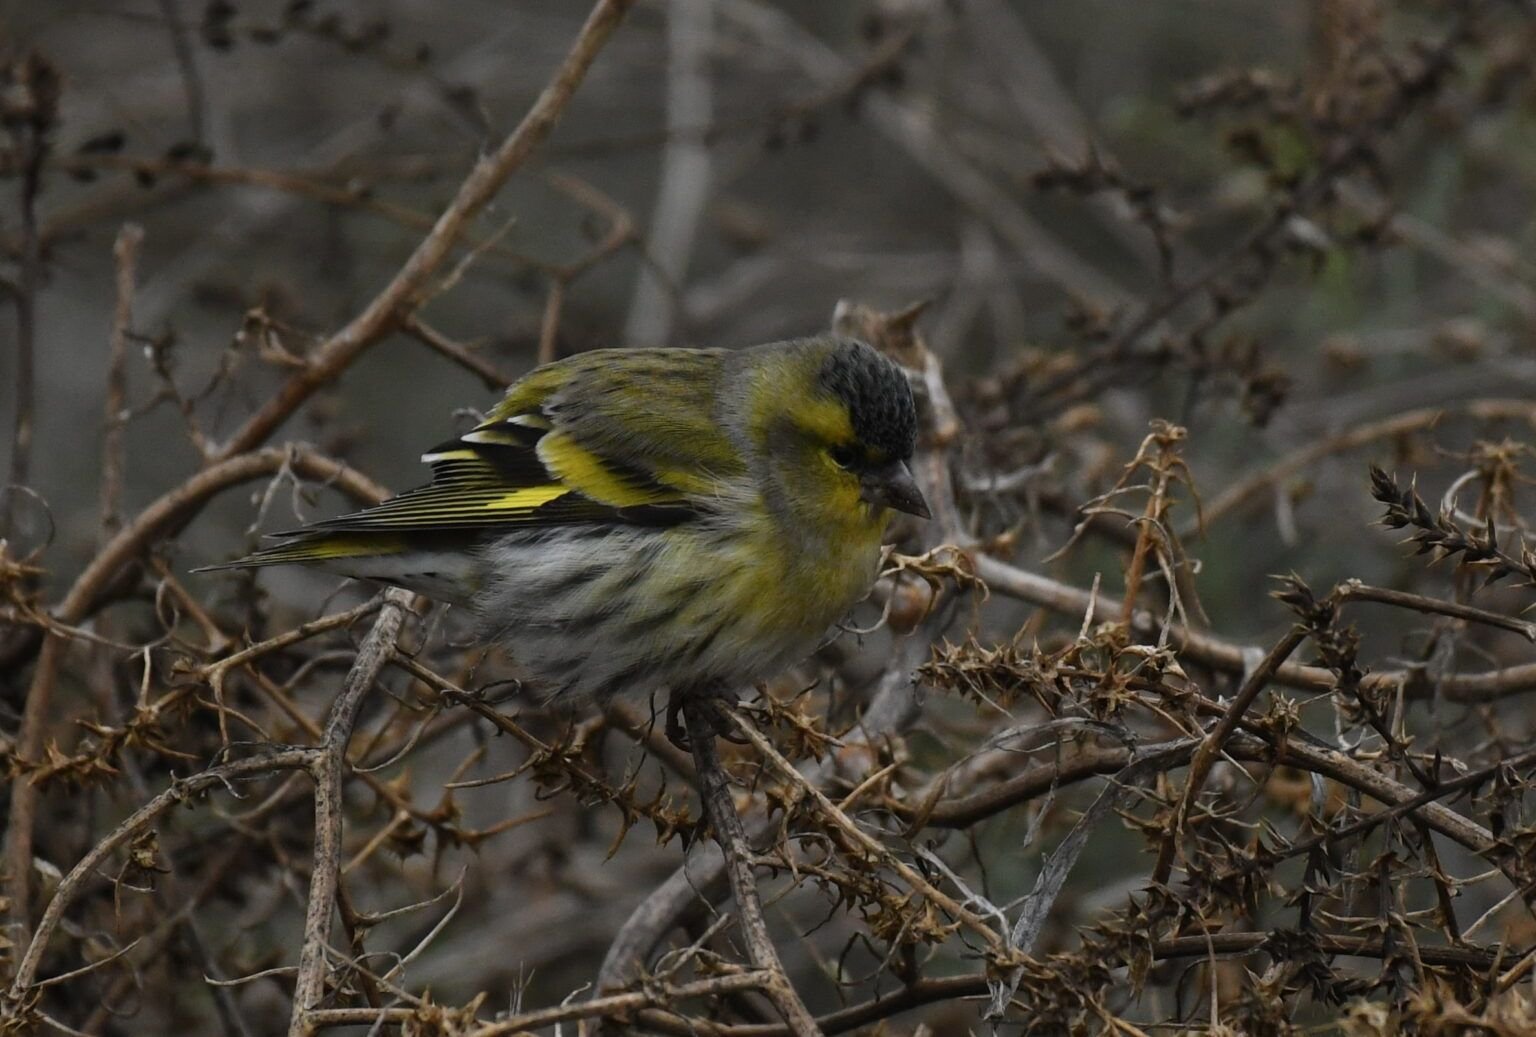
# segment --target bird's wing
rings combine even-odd
[[[281,541],[244,558],[207,568],[218,569],[392,555],[451,536],[594,522],[656,526],[685,522],[716,506],[723,480],[741,476],[746,466],[715,415],[724,355],[718,351],[609,350],[582,354],[539,368],[512,386],[503,401],[474,429],[422,455],[432,469],[432,481],[373,507],[274,535]]]
[[[505,530],[596,522],[637,525],[675,525],[717,508],[723,485],[746,474],[746,466],[719,415],[726,355],[720,350],[598,350],[543,366],[520,379],[480,425],[421,456],[432,468],[432,481],[367,509],[274,535],[279,541],[250,556],[208,568],[233,568],[397,555],[441,543],[441,536],[494,535]]]
[[[587,352],[536,370],[513,387],[476,433],[508,427],[544,426],[545,434],[538,443],[538,456],[554,476],[590,498],[609,503],[642,503],[714,496],[721,481],[741,476],[746,466],[722,423],[721,405],[727,353],[720,350],[661,349],[617,350]]]
[[[597,521],[666,525],[692,517],[717,493],[716,479],[738,474],[743,462],[712,416],[721,363],[718,352],[686,350],[612,350],[579,355],[539,369],[512,386],[504,400],[476,428],[422,455],[433,471],[432,482],[369,508],[284,534],[444,532],[506,526],[544,526]]]

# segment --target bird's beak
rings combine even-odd
[[[930,510],[907,465],[899,460],[860,475],[861,499],[868,503],[888,507],[926,519],[931,518]]]

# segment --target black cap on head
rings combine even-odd
[[[890,458],[903,461],[911,457],[915,447],[917,422],[914,403],[906,376],[896,364],[863,342],[846,338],[839,340],[822,365],[820,376],[821,383],[847,404],[855,436],[867,447],[884,452]]]

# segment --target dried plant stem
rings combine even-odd
[[[741,931],[752,966],[767,971],[771,977],[762,987],[784,1018],[793,1037],[810,1037],[821,1033],[808,1009],[794,992],[767,929],[751,866],[751,848],[731,795],[729,780],[718,755],[715,730],[708,712],[717,705],[702,696],[691,696],[683,706],[685,723],[705,810],[725,859],[727,874],[738,911]]]
[[[1238,727],[1250,706],[1268,685],[1281,665],[1307,636],[1307,630],[1298,626],[1291,629],[1266,655],[1244,682],[1222,716],[1200,744],[1190,764],[1185,788],[1171,824],[1162,842],[1152,879],[1154,884],[1163,885],[1168,880],[1179,838],[1186,824],[1191,809],[1203,786],[1216,758]]]
[[[974,555],[976,574],[992,592],[1079,617],[1089,608],[1093,596],[1086,590],[1012,566],[987,554]],[[1451,701],[1470,703],[1490,701],[1512,695],[1536,692],[1536,663],[1523,663],[1481,673],[1445,675],[1436,682],[1436,692]],[[1169,643],[1182,656],[1226,673],[1243,674],[1250,648],[1175,622],[1168,625]],[[1306,690],[1326,691],[1335,687],[1336,675],[1326,668],[1286,662],[1273,674],[1275,683]],[[1379,670],[1366,674],[1361,688],[1371,691],[1394,690],[1412,677],[1406,670]],[[1159,625],[1149,613],[1138,610],[1130,621],[1137,634],[1156,634]]]
[[[1004,938],[981,918],[932,884],[918,872],[897,857],[885,846],[862,830],[819,789],[809,783],[791,763],[781,755],[769,740],[742,716],[733,713],[732,720],[737,730],[757,750],[774,770],[814,804],[828,821],[854,843],[900,876],[906,884],[981,938],[992,952],[1007,957],[1008,951]]]
[[[361,705],[393,652],[412,597],[409,592],[393,588],[385,592],[379,614],[362,643],[327,719],[319,752],[311,768],[315,783],[315,832],[311,878],[289,1030],[290,1037],[299,1037],[311,1031],[305,1015],[323,998],[329,934],[336,903],[342,852],[343,778],[348,767],[347,750]]]
[[[1129,622],[1135,611],[1140,592],[1149,553],[1157,549],[1159,542],[1157,527],[1163,520],[1168,504],[1168,491],[1173,469],[1166,461],[1170,454],[1170,443],[1165,440],[1159,441],[1159,454],[1155,460],[1150,456],[1154,437],[1149,435],[1118,485],[1123,485],[1134,470],[1144,464],[1152,468],[1152,482],[1140,521],[1137,525],[1138,533],[1125,577],[1126,587],[1121,610],[1122,622]]]
[[[1369,601],[1432,614],[1442,615],[1507,630],[1518,634],[1530,641],[1536,642],[1536,624],[1458,602],[1438,599],[1412,593],[1367,585],[1356,579],[1350,579],[1341,584],[1336,593],[1338,600]]]

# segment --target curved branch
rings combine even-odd
[[[53,611],[54,618],[64,625],[76,625],[89,616],[113,579],[128,564],[199,511],[211,498],[226,489],[278,472],[286,465],[305,476],[332,482],[354,497],[372,503],[388,495],[382,488],[344,464],[306,447],[268,448],[214,463],[155,501],[103,546]],[[11,920],[23,943],[29,930],[29,897],[35,818],[39,789],[21,774],[12,783],[9,823],[6,834],[4,859]],[[58,672],[66,640],[55,633],[45,634],[30,686],[13,757],[22,765],[36,761],[42,754]]]
[[[210,788],[271,771],[310,768],[318,750],[301,748],[280,751],[211,768],[184,780],[174,780],[171,786],[132,814],[107,836],[96,843],[60,883],[24,953],[6,995],[8,1013],[18,1009],[32,986],[46,946],[61,920],[63,912],[108,856],[173,807]]]
[[[455,197],[392,280],[354,319],[319,346],[303,367],[230,437],[214,456],[218,461],[259,446],[315,391],[330,381],[359,355],[397,327],[403,315],[417,308],[432,276],[448,258],[469,223],[552,131],[593,62],[635,0],[599,0],[552,79],[516,128],[495,151],[480,160],[461,185]]]

